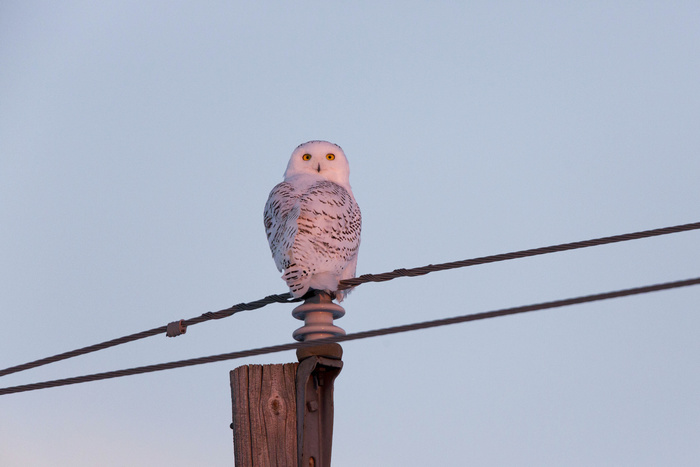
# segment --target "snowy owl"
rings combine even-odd
[[[272,189],[264,209],[264,222],[267,238],[276,265],[294,297],[302,297],[311,289],[335,293],[338,301],[342,301],[349,290],[338,291],[338,281],[355,277],[361,229],[361,214],[349,184],[349,164],[343,151],[338,145],[325,141],[310,141],[299,146],[293,151],[282,181]]]

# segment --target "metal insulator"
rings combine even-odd
[[[332,298],[327,292],[316,291],[315,295],[308,299],[301,305],[297,306],[291,313],[296,318],[304,321],[305,325],[295,331],[293,334],[294,339],[298,341],[305,341],[346,335],[346,332],[341,328],[334,325],[333,320],[343,317],[345,313],[343,307],[332,302]]]

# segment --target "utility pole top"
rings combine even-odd
[[[330,467],[332,446],[334,409],[334,381],[343,368],[342,347],[337,343],[309,345],[296,350],[299,363],[279,365],[249,365],[237,368],[230,373],[232,396],[235,458],[237,467],[292,467]],[[345,310],[333,302],[329,293],[315,291],[314,295],[292,311],[294,317],[306,323],[294,332],[293,337],[300,342],[345,335],[345,330],[333,325],[333,320],[344,316]]]
[[[297,357],[300,363],[296,374],[297,416],[297,453],[299,466],[330,467],[332,443],[334,406],[333,401],[334,381],[342,369],[342,347],[336,343],[329,343],[297,349]],[[314,295],[292,311],[294,317],[304,321],[304,325],[293,333],[294,340],[306,342],[325,338],[347,335],[343,329],[334,325],[333,320],[344,316],[345,310],[339,305],[332,302],[332,295],[322,291],[314,291]]]

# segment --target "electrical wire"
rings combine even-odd
[[[365,274],[356,278],[339,281],[339,290],[355,287],[368,282],[382,282],[401,277],[412,277],[424,275],[433,272],[522,258],[546,254],[651,237],[700,229],[700,222],[686,224],[618,235],[507,253],[407,269],[403,268],[380,274]],[[239,312],[257,309],[272,303],[289,303],[301,301],[301,298],[292,298],[290,293],[271,295],[252,302],[238,304],[226,309],[213,312],[208,312],[196,317],[171,323],[177,325],[181,331],[171,334],[168,326],[162,326],[81,348],[0,370],[0,377],[112,347],[167,332],[169,336],[180,335],[189,326],[211,320],[224,318]]]
[[[120,377],[198,365],[267,354],[330,343],[337,343],[388,335],[504,316],[603,300],[683,287],[700,284],[700,277],[690,279],[644,286],[541,303],[453,317],[354,333],[344,336],[271,346],[248,350],[152,365],[62,379],[4,388],[0,388],[0,395],[4,395]]]
[[[464,260],[408,269],[395,269],[394,271],[380,274],[365,274],[352,279],[340,280],[339,290],[350,288],[369,282],[381,282],[400,277],[412,277],[424,275],[433,272],[503,261],[577,249],[657,236],[700,229],[700,222],[687,224],[599,238],[531,249]]]
[[[86,354],[156,335],[168,332],[168,326],[161,326],[159,327],[99,343],[30,362],[0,370],[0,376],[11,374]],[[289,303],[301,301],[301,299],[295,299],[288,293],[283,294],[271,295],[259,300],[251,302],[238,304],[226,309],[215,312],[208,312],[196,317],[178,322],[185,330],[187,326],[193,325],[213,319],[219,319],[230,316],[241,311],[245,311],[257,309],[272,303]]]

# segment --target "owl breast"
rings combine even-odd
[[[338,292],[338,282],[355,276],[361,229],[361,212],[351,192],[339,184],[325,180],[309,183],[282,182],[273,189],[266,204],[264,219],[267,237],[275,262],[294,297],[301,297],[311,289],[335,292],[339,302],[347,294],[347,290]]]

